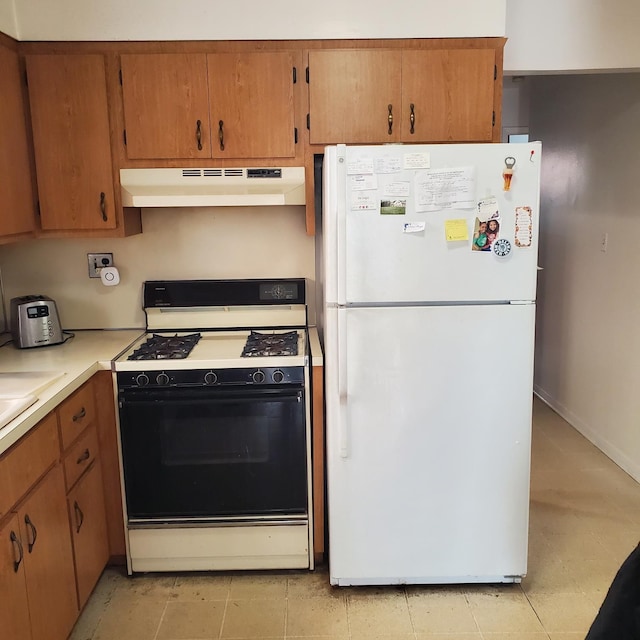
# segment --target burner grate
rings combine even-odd
[[[153,334],[137,349],[126,359],[131,360],[152,360],[175,359],[186,359],[201,337],[200,333],[195,334],[167,336]]]
[[[251,331],[241,355],[243,357],[287,356],[293,356],[298,355],[298,341],[299,339],[297,331],[291,331],[283,333],[267,334]]]

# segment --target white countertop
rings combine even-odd
[[[63,344],[29,349],[17,349],[11,343],[0,349],[0,372],[55,372],[64,374],[50,385],[38,393],[38,400],[0,430],[0,454],[7,450],[61,402],[88,380],[100,369],[111,370],[111,361],[143,333],[143,328],[132,330],[99,330],[75,331],[75,337]]]

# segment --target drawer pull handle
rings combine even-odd
[[[84,519],[84,515],[82,511],[79,506],[77,501],[74,501],[74,509],[76,520],[76,532],[79,533],[83,524]]]
[[[85,461],[90,458],[90,451],[87,447],[77,460],[77,464],[81,464]]]
[[[201,120],[197,120],[196,125],[196,134],[197,146],[198,150],[202,150],[202,133],[201,128],[202,124]]]
[[[14,561],[14,572],[17,572],[22,561],[24,557],[23,548],[21,542],[13,530],[10,534],[10,539],[12,543],[18,550],[18,559]]]
[[[219,147],[221,151],[224,151],[225,147],[224,142],[224,129],[223,131],[224,124],[223,120],[219,120],[219,129],[218,133],[219,141]]]
[[[392,104],[388,104],[388,134],[390,135],[392,134],[393,126],[393,121]]]
[[[415,106],[412,102],[410,105],[410,133],[413,134],[415,133]]]
[[[82,419],[86,416],[86,411],[84,407],[82,407],[79,413],[74,415],[72,418],[73,422],[77,422]]]
[[[33,549],[36,542],[37,536],[37,530],[35,526],[31,520],[28,514],[24,518],[25,523],[31,530],[31,539],[28,543],[28,552],[31,553]]]

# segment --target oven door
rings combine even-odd
[[[121,441],[126,500],[129,522],[167,522],[307,515],[307,461],[305,397],[303,387],[287,385],[280,387],[221,388],[213,387],[120,390],[119,395]]]

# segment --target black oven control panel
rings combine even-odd
[[[259,368],[192,369],[185,370],[147,371],[121,372],[117,373],[118,389],[137,388],[229,386],[264,385],[304,385],[304,367],[265,367]]]

